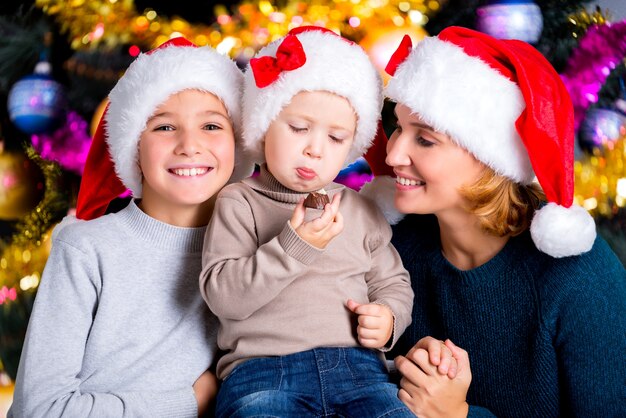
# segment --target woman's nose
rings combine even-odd
[[[406,151],[407,141],[401,134],[396,134],[394,133],[391,137],[387,144],[387,154],[386,161],[387,165],[392,167],[401,166],[405,166],[410,164],[410,159]]]

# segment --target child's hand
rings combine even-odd
[[[343,230],[343,218],[339,210],[341,196],[338,192],[333,198],[331,203],[326,205],[322,214],[319,218],[312,220],[308,222],[304,222],[306,209],[304,208],[303,199],[298,203],[290,220],[291,225],[299,236],[311,245],[317,248],[322,249],[326,248],[329,242]]]
[[[210,406],[216,399],[218,388],[218,381],[214,373],[208,370],[199,377],[193,385],[194,394],[198,403],[198,416],[201,417],[208,411]]]
[[[383,305],[370,303],[366,304],[360,304],[351,299],[347,300],[347,306],[349,310],[358,315],[358,320],[357,333],[359,342],[363,347],[374,348],[378,349],[384,347],[392,336],[393,328],[393,314],[389,307]]]

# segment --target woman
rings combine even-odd
[[[396,347],[396,364],[402,376],[399,397],[420,417],[447,416],[626,416],[626,367],[622,357],[626,349],[626,271],[604,241],[596,235],[593,220],[582,208],[573,205],[573,115],[571,102],[558,75],[541,54],[524,42],[497,40],[469,29],[450,27],[435,38],[424,39],[414,50],[405,40],[387,67],[392,74],[386,93],[396,104],[397,128],[388,142],[386,162],[395,176],[395,208],[409,215],[394,227],[394,243],[410,273],[415,294],[412,323]],[[437,373],[430,363],[444,347],[451,350],[459,364],[456,379]],[[371,151],[368,156],[375,174],[385,174],[380,159]]]

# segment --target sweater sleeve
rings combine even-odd
[[[370,302],[384,305],[390,308],[394,316],[394,327],[391,342],[381,350],[389,351],[395,344],[406,328],[410,325],[414,294],[411,287],[409,274],[403,266],[400,256],[391,243],[391,229],[380,214],[380,219],[372,225],[379,225],[370,242],[370,246],[372,263],[370,271],[366,274],[366,280],[368,287],[368,294]]]
[[[558,316],[550,326],[555,330],[554,342],[557,354],[562,393],[562,408],[571,409],[563,415],[580,416],[594,416],[601,410],[603,416],[626,416],[626,386],[625,382],[626,366],[623,356],[626,351],[626,272],[617,260],[602,257],[602,253],[596,253],[597,265],[583,273],[584,278],[571,288],[560,304],[561,308]]]
[[[200,279],[200,288],[203,297],[216,316],[234,320],[244,320],[271,301],[286,287],[307,270],[307,268],[323,251],[312,246],[300,238],[288,221],[278,236],[259,246],[257,241],[255,221],[249,204],[242,198],[233,198],[231,193],[228,197],[224,196],[218,197],[205,239],[202,261],[203,267]]]
[[[42,277],[28,327],[17,376],[13,404],[9,413],[9,417],[54,417],[109,416],[129,417],[144,416],[167,417],[197,417],[197,403],[192,387],[169,391],[123,392],[115,390],[115,383],[111,381],[111,386],[95,393],[82,388],[83,380],[89,377],[82,375],[81,369],[93,318],[97,314],[98,300],[101,284],[97,266],[93,265],[94,260],[78,248],[61,240],[55,240]]]

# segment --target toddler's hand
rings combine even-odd
[[[329,242],[343,230],[343,218],[339,210],[341,196],[338,192],[333,198],[331,203],[326,205],[322,214],[319,218],[312,220],[308,222],[304,222],[306,209],[304,208],[303,199],[298,203],[290,220],[291,225],[299,236],[311,245],[317,248],[322,249],[326,248]]]
[[[392,336],[393,328],[393,314],[389,307],[383,305],[370,303],[366,304],[360,304],[351,299],[347,300],[347,306],[349,310],[358,315],[357,335],[360,344],[365,347],[378,349],[384,347]]]

